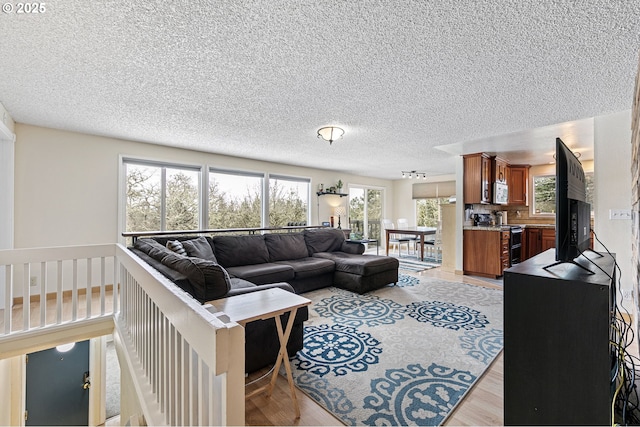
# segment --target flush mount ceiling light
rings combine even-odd
[[[62,353],[67,352],[74,348],[75,344],[76,343],[68,343],[66,344],[58,345],[56,348],[56,350]]]
[[[418,179],[421,178],[426,180],[427,176],[428,175],[424,172],[419,172],[414,170],[412,171],[401,171],[403,180],[405,178],[413,179],[412,178],[414,177]]]
[[[338,127],[328,126],[330,127],[326,127],[320,128],[317,132],[317,136],[329,142],[331,146],[333,141],[341,138],[344,134],[344,130]]]

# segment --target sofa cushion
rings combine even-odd
[[[269,253],[262,235],[246,235],[244,236],[215,236],[213,239],[216,258],[220,264],[226,268],[230,267],[265,263],[269,263]]]
[[[277,282],[285,282],[294,279],[294,271],[291,266],[274,263],[263,263],[261,264],[248,265],[229,267],[228,269],[229,273],[239,278],[244,279],[259,285]]]
[[[332,260],[315,257],[302,258],[302,259],[282,261],[276,262],[276,264],[281,264],[290,266],[293,268],[295,275],[295,279],[302,279],[310,277],[313,277],[334,272],[335,268],[335,264]]]
[[[304,230],[304,237],[310,255],[319,252],[332,252],[340,250],[345,239],[343,230],[327,228],[329,229],[322,228],[324,229],[308,229]]]
[[[217,263],[218,262],[215,256],[212,248],[210,243],[203,235],[195,239],[185,240],[181,242],[188,256],[201,258],[203,259],[212,261]]]
[[[215,299],[224,295],[230,290],[230,279],[226,271],[219,265],[212,261],[194,257],[187,257],[172,253],[167,255],[161,260],[162,264],[185,275],[189,279],[195,294],[196,299],[203,301]]]
[[[396,258],[384,256],[368,255],[357,255],[340,252],[325,252],[314,254],[314,257],[318,257],[332,260],[335,264],[336,271],[344,272],[362,276],[368,276],[373,275],[390,270],[398,270],[399,262]]]
[[[301,233],[275,233],[271,234],[266,234],[264,237],[267,248],[269,252],[271,262],[287,260],[294,260],[308,257],[309,256],[304,237]]]

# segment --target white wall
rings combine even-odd
[[[15,136],[13,132],[15,126],[13,121],[1,103],[0,106],[0,151],[0,249],[13,249],[14,207],[14,142]],[[0,310],[5,308],[5,271],[4,267],[0,267]]]
[[[617,261],[621,271],[620,279],[623,292],[631,291],[632,287],[631,263],[632,243],[632,231],[631,220],[609,220],[609,209],[631,209],[631,110],[606,116],[597,117],[594,122],[594,164],[595,196],[594,229],[601,242],[612,252],[617,254]],[[632,299],[627,299],[626,308],[631,311],[633,307]],[[603,246],[597,243],[593,247],[598,251],[604,250]]]
[[[330,204],[335,196],[316,197],[318,183],[334,185],[341,178],[347,189],[350,184],[375,186],[385,190],[386,197],[393,198],[393,190],[391,181],[344,174],[326,170],[304,168],[275,163],[257,161],[194,151],[25,125],[16,123],[15,166],[15,212],[14,243],[16,248],[59,246],[115,242],[118,238],[118,179],[120,155],[191,164],[203,164],[227,168],[283,174],[311,178],[311,195],[312,224],[318,224],[318,199],[320,207],[320,221],[326,221],[332,213]],[[346,203],[346,198],[342,198],[342,203]]]

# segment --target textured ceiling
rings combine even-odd
[[[14,11],[0,15],[0,101],[17,122],[298,165],[397,179],[401,170],[420,170],[434,176],[454,172],[454,154],[496,149],[517,160],[537,149],[551,151],[556,136],[568,128],[574,144],[592,144],[592,117],[630,109],[640,44],[640,0],[391,1],[283,0],[245,1],[234,0],[162,2],[140,1],[48,0],[43,14],[18,14],[13,0]],[[340,125],[347,133],[331,145],[316,138],[316,129],[328,124]]]

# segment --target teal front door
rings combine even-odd
[[[62,352],[55,348],[32,353],[27,355],[26,375],[26,418],[25,425],[30,426],[41,425],[62,426],[87,426],[89,420],[88,416],[89,408],[89,387],[88,383],[89,369],[89,341],[75,343],[72,349]]]

